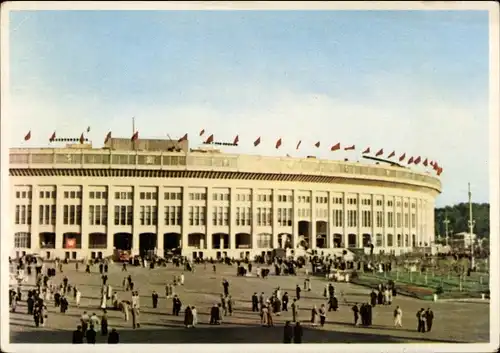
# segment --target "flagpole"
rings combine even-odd
[[[136,134],[135,133],[135,117],[132,117],[132,129],[133,127],[132,135]]]

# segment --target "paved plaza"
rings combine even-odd
[[[198,310],[198,327],[187,329],[183,326],[183,312],[178,318],[171,315],[172,301],[165,298],[165,284],[172,281],[173,275],[182,273],[182,267],[177,268],[170,264],[166,267],[151,269],[129,266],[128,273],[122,272],[119,264],[110,265],[108,282],[118,294],[120,299],[130,299],[130,292],[123,291],[122,282],[124,277],[130,273],[141,298],[140,328],[132,330],[132,319],[125,323],[122,312],[108,310],[109,327],[117,329],[120,335],[120,343],[280,343],[283,338],[283,325],[285,320],[291,320],[291,312],[285,312],[280,316],[274,316],[275,328],[260,327],[260,314],[251,312],[251,294],[264,292],[268,297],[277,286],[294,298],[296,284],[303,286],[303,271],[297,276],[271,276],[266,279],[236,276],[236,266],[217,264],[217,274],[213,273],[211,265],[197,265],[195,273],[185,272],[185,286],[177,286],[175,290],[184,305],[195,305]],[[327,313],[327,324],[322,328],[310,326],[311,306],[325,303],[323,296],[325,281],[321,279],[311,279],[312,291],[301,293],[299,318],[304,324],[303,343],[433,343],[489,343],[489,305],[485,303],[433,302],[424,302],[416,299],[400,296],[395,297],[392,306],[378,306],[373,310],[373,327],[354,327],[351,306],[356,302],[366,302],[369,298],[367,288],[346,283],[334,283],[340,306],[339,311]],[[80,266],[80,272],[75,271],[74,264],[64,265],[64,273],[57,273],[55,284],[61,283],[63,276],[67,275],[70,284],[76,284],[82,293],[80,309],[75,307],[72,292],[69,298],[69,311],[64,315],[54,308],[53,301],[48,304],[49,317],[45,327],[35,328],[32,316],[27,315],[25,295],[16,312],[10,314],[11,343],[70,343],[72,332],[79,323],[79,319],[84,309],[91,315],[94,311],[100,318],[101,312],[99,308],[101,280],[97,266],[93,266],[91,274],[84,273],[84,266]],[[209,326],[209,309],[215,302],[219,304],[223,277],[230,281],[230,292],[235,302],[233,316],[225,317],[221,326]],[[434,310],[435,319],[431,333],[418,333],[416,315],[417,309],[430,307]],[[398,304],[403,310],[403,328],[394,328],[393,323],[393,311]],[[152,309],[151,290],[156,290],[160,296],[158,308]],[[98,333],[97,342],[102,343],[108,341]],[[32,277],[28,284],[34,284]]]

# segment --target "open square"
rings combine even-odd
[[[118,294],[119,298],[130,300],[130,292],[125,292],[122,287],[123,278],[130,273],[140,296],[140,328],[132,329],[132,321],[125,322],[121,312],[108,310],[109,326],[117,329],[122,343],[282,343],[284,320],[291,320],[291,312],[283,312],[281,316],[273,316],[275,328],[261,327],[259,314],[251,312],[251,297],[254,292],[264,292],[267,297],[279,286],[283,293],[287,291],[292,299],[295,295],[295,287],[298,283],[302,288],[305,275],[302,269],[297,276],[270,276],[266,279],[254,277],[236,277],[236,266],[218,264],[214,275],[211,264],[197,265],[194,273],[185,272],[185,285],[174,287],[183,304],[183,309],[179,317],[171,316],[172,300],[165,298],[165,284],[184,271],[172,265],[151,269],[128,266],[128,272],[122,272],[120,264],[112,264],[109,269],[108,282]],[[303,343],[400,343],[404,342],[477,343],[489,341],[489,307],[488,303],[428,302],[398,295],[391,306],[380,306],[374,307],[373,327],[354,327],[351,307],[355,302],[360,303],[369,301],[369,289],[349,283],[334,283],[340,307],[338,311],[327,313],[326,325],[322,328],[310,327],[311,308],[314,304],[318,306],[326,302],[323,293],[326,280],[311,277],[311,292],[302,291],[299,307],[299,317],[304,327]],[[45,327],[35,328],[32,316],[27,316],[25,303],[19,305],[15,313],[10,313],[11,343],[71,343],[71,333],[79,323],[79,319],[84,310],[91,315],[94,311],[100,318],[100,294],[101,278],[95,265],[89,275],[82,270],[76,272],[73,264],[64,265],[64,273],[57,273],[54,283],[60,283],[65,274],[71,284],[76,285],[82,293],[80,307],[76,308],[71,294],[68,313],[62,314],[54,306],[53,301],[48,305],[49,317]],[[209,326],[209,308],[220,301],[223,277],[229,281],[231,294],[235,302],[233,316],[226,316],[220,326]],[[430,307],[435,313],[435,322],[431,332],[417,333],[416,313],[420,309]],[[190,304],[197,307],[199,325],[195,328],[186,329],[183,325],[184,306]],[[396,304],[403,309],[403,328],[394,328],[392,315]],[[158,308],[153,310],[151,294],[154,289],[160,296]],[[108,340],[98,333],[97,343],[104,343]]]

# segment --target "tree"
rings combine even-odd
[[[446,234],[444,221],[447,217],[449,221],[449,230],[452,229],[453,233],[464,232],[469,232],[468,220],[469,220],[469,203],[461,203],[459,204],[435,209],[435,229],[437,233],[443,236]],[[489,215],[490,205],[487,203],[477,204],[479,203],[472,203],[473,219],[475,220],[474,233],[480,238],[484,238],[489,239]]]

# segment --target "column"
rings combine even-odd
[[[229,250],[236,250],[236,225],[235,221],[236,217],[235,214],[236,194],[236,189],[234,188],[229,188],[229,211],[228,209],[229,215]],[[246,208],[244,208],[244,212],[246,213]]]
[[[276,189],[272,189],[272,200],[271,204],[272,210],[272,248],[276,249],[277,248],[279,247],[278,238],[278,227],[277,214],[277,210],[279,206],[278,202],[278,192]]]
[[[157,238],[157,256],[164,256],[164,243],[165,223],[164,219],[165,199],[162,186],[157,186],[157,193],[158,197],[157,202],[157,224],[156,228]]]
[[[387,248],[388,244],[388,240],[387,239],[388,235],[387,228],[387,224],[386,207],[387,203],[385,195],[383,195],[382,198],[382,229],[383,239],[382,246],[385,248]]]
[[[182,217],[181,240],[181,244],[182,254],[185,255],[187,251],[188,242],[189,212],[189,188],[183,186],[182,199]],[[207,201],[209,197],[207,193]]]
[[[331,193],[329,190],[327,193],[327,222],[328,222],[326,238],[327,236],[327,248],[332,248],[334,247],[333,242],[333,234],[332,230],[333,222],[333,211]]]
[[[212,246],[213,242],[212,243],[213,221],[213,211],[212,188],[207,186],[206,191],[206,229],[205,233],[206,235],[205,244],[205,248],[208,250],[212,250]]]
[[[80,252],[84,254],[88,254],[89,246],[89,217],[84,215],[88,215],[89,203],[90,205],[89,198],[89,190],[85,185],[81,185],[81,194],[82,196],[81,201],[82,217],[80,229],[81,237],[81,250]]]
[[[376,203],[375,198],[373,194],[371,194],[370,197],[370,205],[371,235],[371,240],[372,244],[376,247],[377,243],[377,233],[375,229],[376,229]]]
[[[38,185],[32,185],[31,190],[32,197],[31,200],[31,212],[30,241],[30,249],[32,253],[37,253],[41,254],[40,252],[39,219],[39,190]],[[14,204],[13,202],[10,204]]]
[[[61,255],[63,247],[62,248],[63,238],[64,226],[63,222],[64,214],[64,188],[60,185],[56,185],[56,213],[55,236],[55,249],[51,250],[50,248],[46,250],[51,252],[51,259]]]
[[[358,241],[357,248],[363,248],[363,234],[361,230],[362,222],[362,214],[361,201],[362,199],[359,193],[357,194],[356,195],[356,205],[355,205],[357,220],[356,229],[357,237]]]
[[[298,198],[298,192],[297,190],[293,190],[292,196],[293,196],[292,225],[292,248],[295,249],[297,248],[299,237],[298,218],[299,220],[298,213],[298,208],[299,208],[297,200]]]
[[[346,192],[342,193],[342,201],[343,199],[342,208],[342,212],[343,220],[342,220],[343,246],[344,248],[348,248],[348,235],[347,224],[348,219],[346,203],[346,196],[347,198]]]
[[[256,189],[252,188],[251,191],[251,203],[252,217],[251,228],[252,250],[254,250],[255,251],[258,247],[257,236],[257,200]]]
[[[312,249],[316,249],[316,220],[316,195],[315,191],[311,191],[311,212],[310,241],[310,248]]]
[[[138,186],[133,186],[133,199],[132,205],[133,209],[132,240],[132,256],[139,255],[139,244],[140,238],[139,234],[140,220],[140,192]]]
[[[107,249],[106,249],[109,254],[114,254],[114,233],[115,215],[114,211],[115,205],[113,194],[113,188],[111,184],[107,184],[106,191],[107,196],[106,200],[107,212],[107,222],[106,226],[107,242]]]

